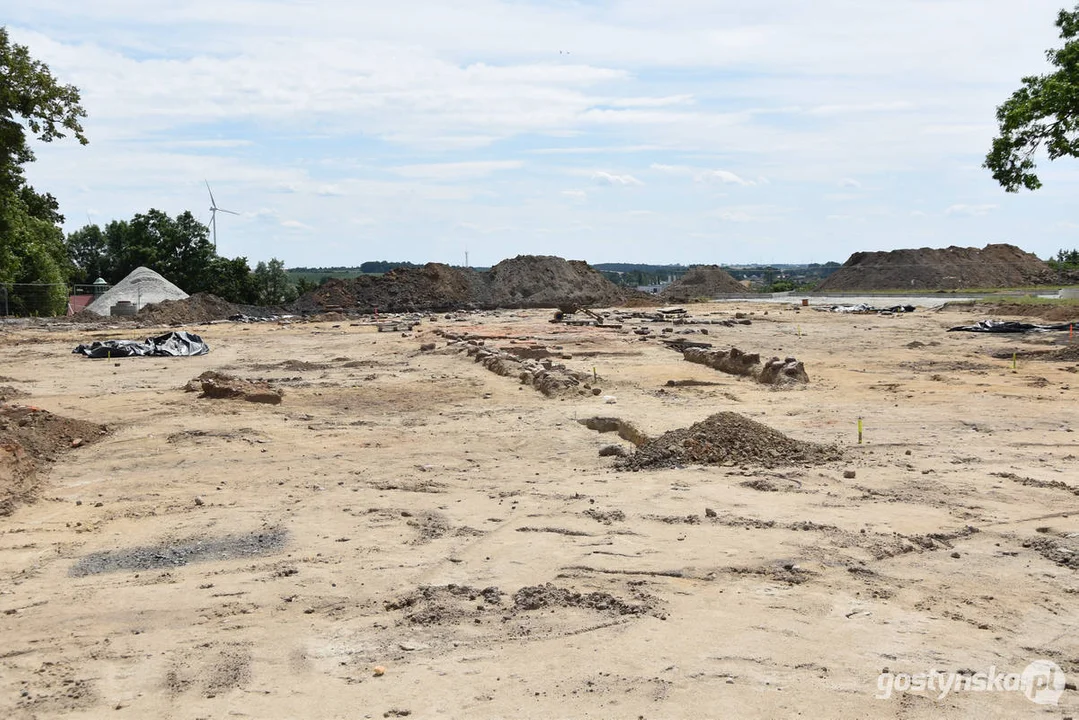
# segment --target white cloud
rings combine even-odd
[[[644,185],[641,181],[635,177],[629,174],[616,174],[604,171],[596,171],[591,174],[592,179],[596,184],[623,187]]]
[[[697,182],[718,182],[724,184],[732,184],[746,186],[753,186],[768,182],[763,177],[756,180],[748,180],[731,171],[722,169],[705,169],[682,165],[672,165],[655,163],[650,166],[652,170],[675,176],[691,177]]]
[[[699,182],[716,181],[726,184],[734,184],[746,186],[752,186],[757,184],[757,181],[747,180],[727,170],[711,170],[701,173],[697,178]]]
[[[838,186],[842,188],[852,188],[859,189],[862,187],[862,183],[855,179],[851,178],[844,178],[838,182]]]
[[[975,205],[963,204],[955,204],[948,207],[945,211],[945,215],[954,216],[984,216],[996,209],[998,205],[992,204],[979,204]]]
[[[390,168],[391,171],[404,177],[437,180],[454,180],[471,179],[484,177],[498,171],[517,169],[523,166],[522,161],[512,160],[501,161],[481,161],[409,165]]]

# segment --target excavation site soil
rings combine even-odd
[[[0,608],[0,716],[12,718],[375,718],[1070,717],[1079,711],[1079,694],[1070,683],[1055,706],[1035,705],[1023,692],[881,693],[880,673],[1021,673],[1033,660],[1051,660],[1074,682],[1079,676],[1079,434],[1079,363],[1065,332],[1006,335],[946,332],[977,319],[970,308],[891,315],[849,315],[747,301],[686,305],[684,314],[626,307],[553,319],[552,309],[433,311],[448,294],[473,292],[454,279],[407,316],[344,314],[250,322],[204,322],[230,310],[207,298],[159,310],[157,322],[7,324],[0,333]],[[78,343],[152,336],[181,323],[211,346],[206,356],[87,359],[71,352]],[[327,290],[316,310],[331,312],[369,290],[355,284]],[[716,367],[683,359],[710,344]],[[800,371],[770,385],[767,369],[780,366]],[[484,292],[498,293],[498,278],[487,277]],[[715,368],[737,361],[739,375]]]

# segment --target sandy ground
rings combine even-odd
[[[106,439],[63,455],[43,479],[42,499],[0,520],[0,716],[16,718],[343,718],[1070,717],[1079,711],[1079,535],[1079,380],[1074,365],[992,359],[991,350],[1038,347],[1061,338],[944,333],[972,316],[921,311],[905,317],[840,316],[785,307],[727,303],[692,307],[698,317],[753,312],[751,326],[710,327],[712,343],[804,360],[812,383],[783,392],[682,361],[680,355],[628,331],[553,326],[540,311],[479,313],[460,323],[437,316],[406,336],[345,323],[193,326],[213,347],[206,357],[91,361],[70,354],[75,343],[133,334],[68,326],[2,331],[0,373],[31,394],[22,401],[65,416],[108,424]],[[597,450],[620,439],[574,422],[595,415],[617,415],[651,434],[690,424],[721,410],[736,411],[798,439],[841,444],[847,460],[810,468],[706,467],[621,473]],[[601,395],[548,398],[446,349],[438,328],[484,335],[503,348],[518,337],[563,347],[568,367],[597,373]],[[1071,684],[1056,705],[1036,705],[1020,692],[896,693],[878,700],[880,673],[1020,672],[1037,658],[1059,663]],[[275,381],[286,393],[280,406],[201,398],[181,387],[206,369]],[[671,378],[716,381],[716,386],[665,387]],[[865,443],[856,444],[856,418],[863,417]],[[420,353],[421,342],[438,342],[437,352]]]

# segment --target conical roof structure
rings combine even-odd
[[[86,310],[102,316],[109,316],[112,306],[121,301],[127,301],[136,306],[136,311],[150,304],[170,300],[182,300],[188,298],[188,294],[153,270],[145,267],[139,267],[126,276],[123,280],[93,301]]]

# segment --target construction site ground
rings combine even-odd
[[[0,372],[18,404],[106,426],[102,436],[58,453],[39,472],[37,494],[0,521],[0,716],[14,718],[720,718],[725,717],[1062,718],[1079,713],[1079,434],[1079,367],[1070,362],[996,359],[1001,350],[1047,349],[1067,341],[1067,333],[1011,336],[944,332],[972,320],[970,313],[925,311],[893,316],[841,315],[760,303],[688,305],[691,317],[720,320],[745,312],[752,325],[704,325],[690,340],[804,361],[811,383],[783,391],[687,362],[657,339],[668,325],[625,322],[611,328],[551,324],[548,310],[501,311],[425,318],[411,333],[384,332],[358,321],[192,325],[212,349],[202,357],[87,360],[70,352],[79,342],[132,337],[130,328],[58,324],[2,331]],[[736,412],[798,440],[838,446],[844,458],[812,466],[733,465],[628,471],[598,450],[625,441],[577,422],[595,416],[619,417],[652,438],[722,411]],[[1056,662],[1069,677],[1058,705],[1035,705],[1021,692],[895,693],[880,700],[880,673],[1018,673],[1039,658]],[[451,349],[438,330],[481,337],[498,348],[542,345],[567,367],[594,375],[589,389],[550,398]],[[279,405],[206,398],[184,389],[188,381],[210,369],[284,389]]]

